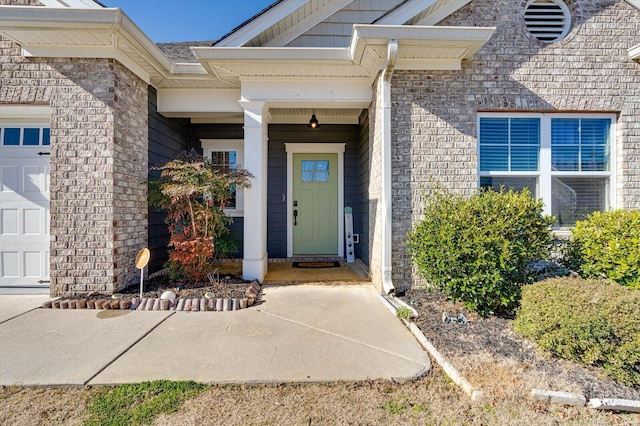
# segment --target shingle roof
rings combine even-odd
[[[208,40],[204,41],[179,42],[159,43],[156,44],[160,49],[172,62],[185,63],[196,63],[198,62],[189,49],[191,47],[206,47],[211,46],[216,40]]]
[[[258,13],[244,22],[239,25],[226,34],[221,37],[220,39],[215,41],[213,45],[220,42],[244,27],[248,24],[255,20],[262,15],[276,6],[284,0],[275,0],[272,4],[268,6]]]

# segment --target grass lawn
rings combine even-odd
[[[640,415],[598,412],[584,408],[550,405],[530,399],[518,392],[503,392],[500,399],[473,403],[436,367],[427,377],[415,381],[397,384],[383,381],[348,383],[260,385],[227,385],[205,386],[190,382],[157,382],[111,387],[77,388],[0,388],[0,424],[12,425],[91,424],[109,425],[144,424],[243,424],[303,425],[318,424],[356,424],[381,425],[394,424],[413,425],[553,425],[557,424],[594,425],[625,425],[640,424]]]

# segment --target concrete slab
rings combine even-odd
[[[329,331],[348,339],[352,339],[382,350],[402,355],[421,363],[427,357],[421,346],[417,344],[412,334],[379,300],[375,288],[370,285],[360,286],[356,285],[332,286],[328,287],[309,285],[295,285],[297,286],[264,287],[262,297],[263,303],[257,308],[262,311],[292,321],[301,321],[307,326]]]
[[[46,301],[51,300],[55,300],[47,295],[0,295],[0,324],[22,314],[39,307]]]
[[[192,380],[209,383],[299,382],[378,379],[409,379],[423,374],[431,368],[429,358],[406,328],[377,300],[374,289],[368,286],[315,287],[310,285],[264,288],[264,303],[242,311],[213,313],[179,313],[171,317],[92,380],[90,384],[107,384],[136,382],[155,379]]]
[[[17,385],[83,385],[111,362],[128,349],[171,314],[167,312],[151,312],[37,309],[0,324],[0,385],[6,386]]]

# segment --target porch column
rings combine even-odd
[[[244,110],[244,167],[255,176],[251,183],[251,187],[244,190],[244,242],[243,265],[243,279],[252,280],[256,279],[262,282],[267,272],[268,263],[267,246],[267,193],[268,115],[265,102],[243,101],[239,101]]]

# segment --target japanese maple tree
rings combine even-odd
[[[228,227],[232,219],[224,213],[224,209],[232,199],[234,190],[250,187],[250,180],[253,176],[246,169],[224,167],[213,163],[200,155],[193,153],[183,153],[179,158],[170,161],[163,165],[150,168],[160,172],[160,178],[149,182],[150,189],[149,196],[150,204],[166,211],[165,222],[171,235],[169,245],[170,249],[169,257],[171,268],[177,268],[187,280],[203,281],[214,268],[212,261],[216,253],[216,242],[224,240],[230,232]]]

